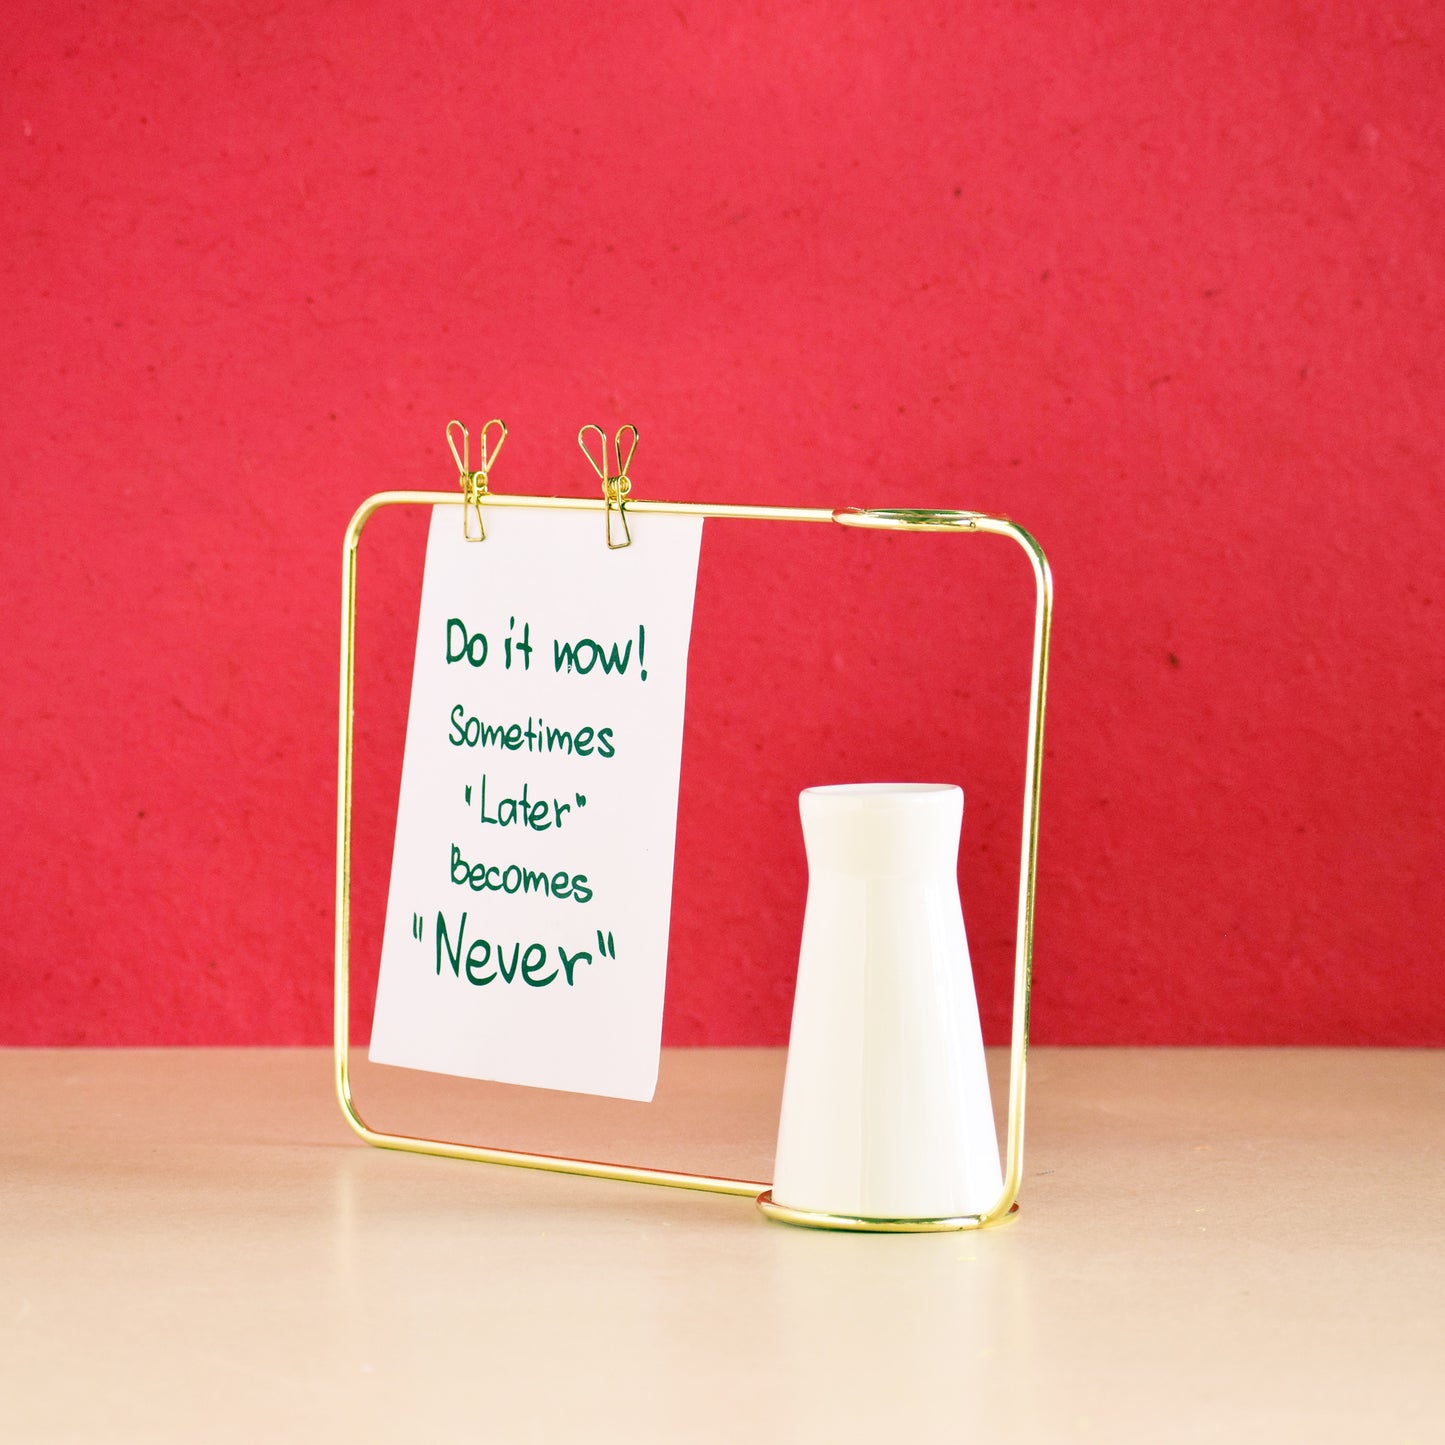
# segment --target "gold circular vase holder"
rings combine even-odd
[[[770,1220],[808,1228],[836,1231],[873,1233],[937,1233],[973,1230],[1008,1221],[1019,1210],[1014,1202],[998,1220],[992,1220],[986,1215],[969,1215],[933,1218],[868,1218],[792,1208],[774,1201],[772,1191],[768,1190],[758,1196],[756,1204],[761,1213]]]

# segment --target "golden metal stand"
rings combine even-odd
[[[346,532],[343,559],[338,796],[334,1027],[335,1082],[342,1113],[355,1132],[371,1145],[426,1154],[621,1181],[752,1197],[767,1217],[810,1227],[878,1232],[922,1232],[981,1228],[1004,1222],[1015,1209],[1022,1167],[1040,785],[1048,653],[1053,595],[1051,574],[1043,550],[1025,530],[1006,518],[961,511],[832,509],[679,503],[626,499],[625,468],[619,457],[619,478],[602,469],[603,496],[592,498],[539,497],[488,493],[485,472],[469,473],[460,457],[463,492],[382,492],[369,497],[355,513]],[[867,529],[1008,536],[1025,551],[1035,575],[1036,591],[1015,954],[1008,1117],[1002,1194],[983,1214],[931,1220],[865,1219],[795,1210],[773,1202],[766,1183],[456,1143],[379,1131],[365,1124],[352,1100],[349,1076],[350,885],[357,550],[368,518],[385,506],[465,506],[468,529],[474,517],[479,534],[483,509],[497,507],[604,512],[608,546],[615,546],[612,527],[615,511],[625,530],[628,514],[692,515],[705,518],[832,524]]]

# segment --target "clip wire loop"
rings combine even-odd
[[[579,430],[577,442],[601,480],[606,517],[606,540],[609,550],[617,550],[630,546],[632,541],[624,503],[631,489],[629,469],[637,447],[639,432],[635,426],[628,424],[620,427],[613,442],[616,471],[609,470],[607,460],[607,436],[600,427],[589,423]],[[593,457],[586,440],[588,433],[596,433],[600,457]],[[623,541],[614,541],[613,512],[620,518]],[[623,436],[630,432],[630,443],[624,460],[622,453]]]
[[[1006,517],[966,511],[837,509],[641,501],[632,504],[639,512],[720,519],[834,524],[857,529],[903,532],[941,532],[1008,537],[1025,552],[1035,581],[1035,591],[1014,961],[1007,1125],[1002,1194],[984,1214],[936,1220],[872,1220],[785,1210],[771,1201],[768,1183],[453,1142],[371,1128],[356,1109],[350,1084],[350,930],[357,561],[361,534],[370,516],[385,506],[467,505],[457,493],[390,491],[369,496],[355,512],[344,538],[339,706],[333,1061],[335,1090],[344,1118],[362,1140],[377,1147],[589,1177],[754,1198],[767,1216],[819,1228],[889,1232],[964,1230],[1000,1225],[1013,1214],[1022,1178],[1040,799],[1048,661],[1054,594],[1051,570],[1041,547],[1027,531]],[[490,495],[488,505],[528,509],[594,511],[612,504],[605,498]]]
[[[458,469],[463,493],[464,537],[470,541],[484,541],[486,536],[482,513],[482,498],[488,494],[488,474],[507,437],[507,427],[500,418],[492,418],[480,430],[481,466],[477,471],[471,471],[469,463],[469,438],[467,429],[463,423],[455,419],[449,422],[446,429],[447,440]],[[489,444],[490,431],[495,427],[500,431],[494,447]],[[459,452],[452,428],[459,429],[462,444]],[[476,531],[471,528],[474,519]]]

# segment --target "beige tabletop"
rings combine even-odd
[[[367,1148],[346,1129],[330,1093],[329,1055],[317,1050],[0,1051],[0,1438],[8,1441],[853,1441],[1437,1441],[1445,1438],[1445,1053],[1405,1052],[1035,1050],[1025,1177],[1017,1219],[989,1233],[859,1237],[767,1223],[748,1201],[415,1156]],[[782,1061],[773,1051],[678,1051],[667,1054],[656,1105],[616,1104],[356,1065],[356,1100],[373,1126],[767,1179]]]

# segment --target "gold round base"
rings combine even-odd
[[[1006,1222],[1019,1209],[1016,1203],[1000,1218],[985,1224],[986,1216],[976,1215],[922,1219],[866,1218],[792,1208],[775,1202],[770,1189],[757,1197],[757,1207],[768,1219],[809,1228],[858,1232],[896,1233],[951,1232],[978,1229]]]

